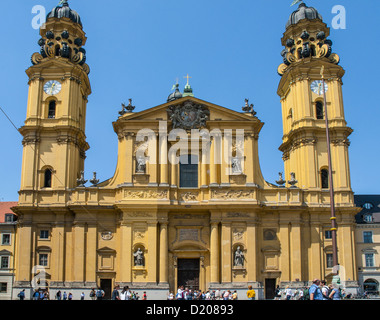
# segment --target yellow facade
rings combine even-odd
[[[151,298],[165,298],[169,290],[174,292],[186,275],[186,263],[195,262],[190,272],[196,278],[194,287],[204,291],[216,288],[245,291],[249,283],[258,291],[257,298],[269,297],[275,285],[301,287],[315,278],[328,278],[332,271],[326,260],[332,249],[330,240],[325,238],[325,232],[331,228],[329,191],[320,185],[321,170],[327,166],[326,141],[324,122],[316,119],[314,111],[316,101],[321,98],[310,92],[311,81],[318,79],[321,66],[325,65],[325,75],[329,88],[327,96],[331,128],[336,211],[338,228],[337,234],[339,263],[345,268],[345,284],[348,289],[357,285],[354,232],[356,210],[351,189],[348,156],[348,136],[352,130],[345,125],[340,81],[345,71],[336,63],[336,54],[327,58],[321,54],[300,59],[294,58],[291,63],[280,67],[281,78],[278,93],[281,98],[284,129],[283,143],[280,148],[284,153],[285,181],[291,180],[291,173],[295,173],[297,185],[277,186],[266,182],[261,172],[258,154],[258,139],[263,123],[252,113],[234,111],[188,95],[137,113],[130,109],[112,123],[118,139],[118,160],[114,177],[86,188],[80,180],[84,166],[85,152],[89,147],[86,141],[85,126],[87,96],[91,94],[87,65],[80,50],[86,39],[81,24],[69,18],[49,17],[40,34],[48,46],[46,55],[33,54],[33,65],[27,71],[30,87],[25,125],[20,130],[24,137],[22,176],[19,201],[16,211],[19,216],[16,279],[15,288],[31,288],[32,279],[46,277],[50,293],[68,288],[78,295],[95,287],[127,286],[139,291],[146,290]],[[175,123],[169,110],[201,108],[208,118],[201,128],[216,133],[205,145],[202,136],[192,137],[189,128],[182,129],[188,141],[162,135],[161,130],[170,133]],[[170,153],[173,147],[183,147],[190,154],[197,156],[197,187],[181,187],[180,164],[174,162],[178,152]],[[226,147],[225,141],[231,137],[231,152],[236,154],[239,130],[243,130],[244,168],[242,172],[231,172],[231,161],[216,162],[215,155]],[[311,36],[322,30],[328,35],[328,29],[322,21],[305,19],[287,28],[283,39],[284,46],[289,38],[297,40],[306,28]],[[149,160],[140,171],[137,153],[144,141],[137,141],[138,133],[148,127]],[[43,89],[49,80],[59,81],[62,89],[56,94]],[[47,31],[67,36],[48,45]],[[244,255],[243,263],[236,263],[235,254],[240,249]],[[143,262],[136,263],[135,256],[139,249],[143,252]],[[55,111],[49,104],[55,100]]]

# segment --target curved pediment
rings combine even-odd
[[[173,251],[182,251],[191,252],[208,251],[208,250],[204,245],[190,241],[185,241],[187,242],[178,243],[173,245]]]

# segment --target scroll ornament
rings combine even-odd
[[[292,64],[300,61],[305,58],[311,57],[320,58],[326,58],[331,62],[329,63],[338,64],[341,58],[336,54],[332,52],[332,41],[326,38],[325,32],[321,31],[316,33],[316,35],[311,36],[305,29],[302,33],[297,41],[291,38],[286,41],[286,48],[280,53],[283,58],[283,62],[278,68],[278,73],[281,77]]]

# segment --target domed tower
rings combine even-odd
[[[290,15],[282,41],[284,48],[282,52],[283,62],[278,68],[278,72],[281,78],[278,88],[278,94],[281,98],[283,123],[283,142],[279,149],[283,152],[286,180],[290,180],[292,171],[295,174],[299,187],[308,191],[306,202],[311,203],[320,203],[324,197],[328,198],[329,181],[328,172],[328,160],[323,90],[321,90],[322,68],[326,86],[327,115],[328,119],[331,145],[333,180],[337,205],[353,203],[351,188],[348,152],[349,143],[348,136],[352,133],[352,129],[347,126],[344,114],[342,91],[342,78],[345,72],[339,64],[339,56],[332,52],[332,42],[328,37],[331,32],[316,9],[301,3],[296,11]]]
[[[89,149],[85,135],[85,128],[87,97],[91,94],[91,89],[88,75],[90,70],[86,63],[86,52],[83,47],[87,39],[82,28],[82,23],[79,14],[71,9],[67,1],[63,1],[47,15],[46,23],[41,27],[40,32],[41,38],[37,41],[40,48],[39,52],[34,53],[31,58],[32,66],[26,70],[29,80],[29,91],[26,120],[24,125],[20,130],[23,136],[23,152],[22,175],[20,195],[20,204],[35,204],[37,200],[36,191],[50,192],[49,191],[66,190],[77,186],[77,181],[84,167],[85,152]]]

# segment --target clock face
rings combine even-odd
[[[52,81],[48,81],[44,86],[44,90],[47,94],[51,95],[55,95],[59,93],[60,92],[62,87],[60,82],[59,82],[55,80],[50,80]]]
[[[318,95],[323,95],[323,81],[321,80],[316,80],[311,83],[311,90]],[[328,89],[328,87],[326,83],[325,82],[324,87],[325,93]]]

